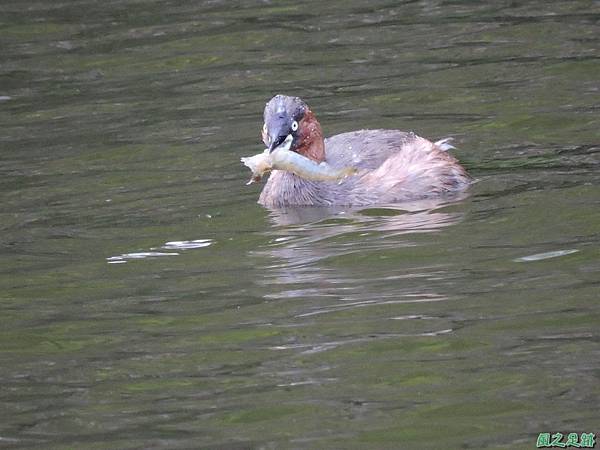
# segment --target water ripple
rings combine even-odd
[[[202,248],[210,246],[213,242],[211,239],[196,239],[198,240],[175,241],[171,241],[167,242],[160,247],[160,249],[155,248],[151,248],[150,251],[140,252],[126,253],[116,256],[107,257],[106,259],[109,264],[118,264],[125,263],[129,260],[136,260],[167,256],[177,256],[181,254],[177,252],[168,252],[156,251],[161,249],[170,250],[184,250]]]
[[[514,259],[515,262],[525,262],[538,261],[567,255],[575,253],[580,250],[574,249],[568,249],[566,250],[560,250],[541,253],[526,256]]]
[[[182,241],[175,241],[167,242],[161,247],[164,249],[193,249],[206,247],[212,244],[212,239],[196,239],[198,240]]]
[[[128,253],[117,256],[114,256],[106,258],[108,263],[111,264],[125,263],[129,260],[138,259],[143,259],[155,257],[170,256],[176,256],[180,253],[174,253],[156,252],[150,251],[152,252],[142,252]]]
[[[277,351],[284,350],[306,349],[301,351],[301,354],[310,354],[317,353],[333,349],[343,345],[363,343],[381,339],[403,338],[420,337],[433,337],[445,334],[452,333],[454,330],[450,328],[445,329],[430,331],[419,333],[393,333],[372,335],[364,337],[353,338],[324,342],[316,344],[297,344],[299,343],[272,346],[268,349]]]

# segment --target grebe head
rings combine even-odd
[[[281,95],[276,95],[266,104],[264,112],[264,123],[262,131],[262,140],[271,152],[278,148],[295,151],[321,163],[325,158],[323,138],[320,125],[312,112],[301,98]]]

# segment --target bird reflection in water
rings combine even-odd
[[[419,265],[417,261],[402,257],[403,250],[421,245],[423,239],[415,240],[415,234],[434,233],[459,222],[463,215],[460,202],[467,194],[449,199],[429,199],[406,203],[357,209],[305,207],[270,209],[270,219],[275,226],[268,232],[271,237],[270,245],[254,254],[267,258],[271,262],[263,268],[264,277],[258,282],[272,287],[266,297],[272,299],[311,298],[320,300],[298,306],[297,317],[323,313],[341,308],[360,307],[379,304],[427,302],[445,300],[446,296],[431,289],[423,279],[434,276],[443,277],[444,268],[437,265]],[[273,289],[273,285],[280,285],[281,290]]]

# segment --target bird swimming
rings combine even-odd
[[[273,170],[257,201],[266,207],[305,206],[360,206],[408,201],[436,197],[465,190],[471,182],[471,178],[455,157],[447,152],[452,147],[446,138],[434,143],[411,132],[382,129],[351,131],[324,139],[322,129],[315,115],[304,101],[297,97],[276,95],[265,106],[262,139],[269,151],[296,152],[317,164],[326,163],[328,170],[353,168],[352,174],[340,180],[306,179],[288,170]]]

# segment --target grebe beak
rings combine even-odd
[[[269,151],[270,153],[274,151],[277,148],[285,141],[287,137],[286,135],[281,135],[283,136],[276,135],[278,136],[271,136],[270,138],[271,144],[269,147]]]
[[[269,138],[269,151],[272,152],[283,145],[289,150],[293,139],[291,126],[292,120],[285,110],[274,115],[267,119],[266,124],[267,131]]]
[[[277,140],[279,141],[279,143],[275,145],[271,145],[269,149],[269,153],[270,153],[277,149],[282,149],[285,151],[289,151],[292,145],[293,137],[290,133],[286,136],[279,136]]]

